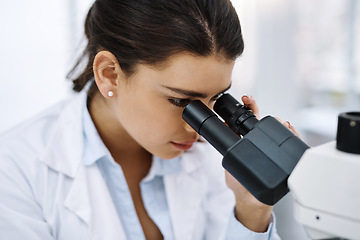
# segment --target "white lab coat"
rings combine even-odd
[[[83,163],[83,151],[82,110],[85,103],[86,93],[82,92],[71,100],[59,104],[0,137],[0,239],[19,239],[35,240],[54,239],[73,240],[92,239],[105,240],[126,239],[123,229],[105,182],[96,164],[86,167]],[[227,189],[224,179],[224,172],[221,166],[221,156],[205,143],[199,143],[190,151],[182,155],[183,172],[165,176],[164,181],[175,238],[179,240],[194,239],[212,239],[217,240],[225,238],[227,224],[234,205],[233,193]]]

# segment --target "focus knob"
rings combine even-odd
[[[352,153],[360,154],[360,112],[347,112],[345,113],[341,113],[338,117],[338,124],[336,142],[337,140],[337,146],[336,144],[337,149],[345,152]]]

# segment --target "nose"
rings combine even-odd
[[[213,111],[214,111],[214,109],[215,101],[211,101],[208,105],[207,103],[207,107]]]
[[[199,138],[200,135],[184,120],[183,119],[184,125],[184,129],[187,134],[186,134],[189,138],[194,139],[194,140]]]
[[[209,109],[213,111],[214,106],[216,101],[211,99],[205,99],[201,101],[203,102],[202,103],[208,107]]]
[[[187,133],[187,134],[189,138],[190,139],[195,141],[199,139],[200,135],[188,124],[187,124],[184,120],[185,124],[184,128]]]
[[[187,132],[191,133],[189,132],[196,133],[196,131],[184,120],[184,128]]]

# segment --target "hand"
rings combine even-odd
[[[240,221],[244,226],[253,231],[258,232],[266,232],[271,216],[272,206],[267,205],[260,202],[237,181],[231,174],[226,171],[226,182],[228,187],[234,192],[236,201],[235,211],[235,215],[238,221]],[[259,109],[253,97],[249,96],[243,96],[242,100],[245,106],[249,107],[259,119]],[[298,132],[295,129],[289,122],[282,123],[288,128],[295,134],[299,136]]]

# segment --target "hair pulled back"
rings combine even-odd
[[[165,62],[169,57],[177,53],[188,52],[200,56],[208,56],[212,54],[219,54],[227,60],[233,60],[242,54],[244,47],[239,19],[234,8],[229,0],[96,0],[88,12],[85,23],[85,33],[88,43],[81,58],[70,73],[76,70],[83,59],[87,60],[87,65],[85,69],[73,82],[73,90],[81,91],[89,80],[94,77],[92,67],[95,56],[100,50],[108,50],[114,54],[123,72],[129,76],[134,73],[134,66],[139,63],[154,65]]]

